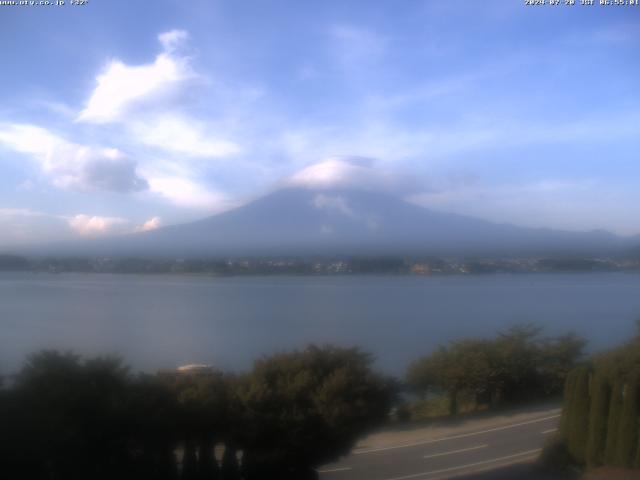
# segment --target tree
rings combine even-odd
[[[575,391],[575,384],[578,371],[574,370],[569,372],[565,381],[563,400],[563,406],[562,415],[560,421],[559,431],[560,435],[563,439],[568,440],[571,422],[570,417],[573,412],[572,407]]]
[[[542,328],[529,324],[515,326],[500,334],[495,342],[495,350],[497,354],[496,377],[499,389],[504,400],[511,402],[523,401],[523,399],[537,396],[541,389],[542,377],[540,373],[541,357],[541,348],[538,340]]]
[[[253,370],[239,387],[239,398],[245,411],[243,434],[240,438],[245,455],[254,468],[259,466],[261,478],[275,468],[280,478],[285,478],[336,459],[341,455],[348,453],[359,436],[386,419],[391,405],[392,393],[387,379],[374,373],[371,368],[372,357],[356,348],[322,347],[311,346],[302,351],[280,354],[261,359],[255,363]]]
[[[484,340],[468,339],[454,342],[445,347],[441,346],[433,353],[416,361],[410,365],[407,375],[407,381],[413,390],[424,395],[429,392],[445,392],[449,399],[449,414],[456,414],[458,410],[458,397],[462,392],[474,397],[476,404],[484,402],[491,403],[496,386],[494,375],[494,357],[491,343]]]
[[[568,444],[571,456],[579,463],[585,463],[585,457],[588,433],[590,400],[589,393],[590,370],[586,367],[582,367],[577,370],[573,396],[570,407],[571,411],[569,419]]]
[[[589,466],[597,466],[604,464],[604,455],[607,433],[607,418],[609,410],[609,404],[611,397],[611,387],[607,378],[601,372],[595,372],[592,382],[592,395],[589,418],[588,436],[586,454],[586,461]]]
[[[633,467],[637,448],[639,423],[638,414],[639,389],[638,372],[627,382],[624,389],[621,415],[619,423],[618,436],[615,461],[619,466],[626,467]]]
[[[616,454],[618,446],[618,435],[621,416],[622,411],[624,382],[620,379],[616,379],[612,388],[609,413],[607,421],[607,437],[605,451],[605,464],[609,465],[613,465],[615,462],[617,454]]]
[[[221,473],[221,480],[240,480],[240,470],[239,465],[237,459],[237,451],[235,447],[232,442],[228,442],[225,446],[222,460]]]
[[[416,392],[423,396],[430,393],[445,393],[449,398],[451,415],[457,413],[458,396],[463,393],[475,399],[476,406],[483,403],[492,406],[501,401],[515,402],[560,394],[567,375],[580,359],[585,341],[573,334],[541,339],[539,328],[529,324],[512,327],[491,340],[477,339],[467,339],[451,342],[445,346],[439,346],[434,352],[413,362],[407,372],[407,383]]]
[[[15,392],[25,429],[29,436],[29,455],[34,462],[43,465],[43,474],[50,478],[108,478],[113,476],[127,457],[128,439],[125,425],[123,421],[130,380],[127,369],[118,358],[98,358],[84,362],[75,354],[44,351],[30,356],[22,369],[16,377]]]
[[[218,478],[220,470],[213,456],[213,450],[215,443],[223,440],[229,433],[234,417],[231,413],[232,395],[228,376],[219,371],[209,370],[204,372],[180,373],[164,373],[159,377],[175,395],[179,411],[178,416],[179,434],[185,446],[185,453],[183,461],[183,476],[187,478],[204,478],[211,479]]]
[[[543,379],[544,393],[547,395],[555,395],[562,392],[565,380],[568,374],[577,364],[583,358],[586,340],[574,333],[568,333],[557,337],[552,337],[544,339],[541,344],[541,362],[540,366]]]

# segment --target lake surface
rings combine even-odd
[[[304,346],[310,342],[360,346],[375,354],[379,368],[400,375],[411,360],[432,350],[439,343],[466,336],[488,336],[518,322],[536,322],[552,335],[572,329],[589,339],[591,349],[598,349],[622,342],[634,334],[634,320],[640,317],[640,274],[532,274],[434,277],[404,276],[248,277],[143,276],[137,275],[0,273],[0,372],[15,371],[27,353],[43,348],[72,349],[82,354],[117,353],[136,369],[152,370],[190,363],[208,363],[222,368],[245,369],[261,354]]]

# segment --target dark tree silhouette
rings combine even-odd
[[[118,358],[82,359],[75,354],[45,351],[30,356],[12,383],[0,388],[0,462],[3,480],[73,480],[78,479],[171,480],[260,479],[299,480],[317,477],[313,468],[348,452],[358,436],[386,417],[391,399],[390,382],[371,371],[371,357],[355,349],[309,347],[305,351],[278,355],[258,361],[252,372],[242,378],[211,371],[196,374],[172,373],[133,376]],[[213,454],[215,444],[226,444],[222,465],[218,466]],[[243,453],[242,471],[235,456],[240,449]]]
[[[386,418],[392,401],[391,382],[371,371],[371,357],[357,349],[312,346],[302,351],[276,355],[257,361],[252,371],[240,388],[240,397],[245,413],[243,445],[252,465],[260,466],[261,476],[275,469],[282,479],[296,472],[304,472],[348,453],[357,438]]]

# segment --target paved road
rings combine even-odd
[[[554,412],[520,422],[486,427],[481,430],[472,430],[438,438],[421,440],[408,444],[356,451],[338,463],[327,465],[320,469],[320,480],[438,480],[491,470],[498,471],[506,466],[533,461],[539,454],[544,442],[556,429],[559,418],[558,412]]]

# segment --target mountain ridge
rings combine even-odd
[[[390,194],[377,191],[339,188],[315,189],[287,187],[273,192],[235,209],[189,223],[167,226],[152,231],[98,239],[74,245],[76,253],[99,255],[161,257],[316,256],[377,255],[475,255],[498,256],[533,255],[611,255],[640,243],[634,238],[626,238],[601,230],[578,232],[516,226],[505,223],[496,223],[468,216],[431,210],[405,201]]]

